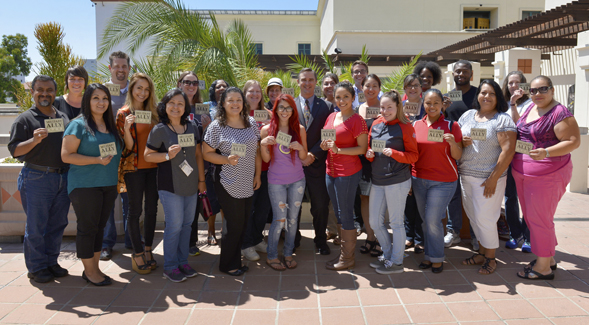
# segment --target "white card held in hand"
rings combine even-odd
[[[206,88],[206,84],[204,80],[199,80],[198,83],[199,90],[202,90]]]
[[[111,143],[101,144],[99,145],[100,153],[100,157],[103,158],[110,156],[115,156],[117,153],[116,145],[115,142],[109,142]]]
[[[478,140],[482,141],[486,140],[487,136],[487,129],[479,128],[472,128],[470,133],[471,135],[472,140]]]
[[[268,114],[266,110],[264,109],[260,110],[254,110],[254,117],[255,121],[260,122],[262,122],[268,120]]]
[[[372,142],[372,150],[375,152],[382,153],[386,146],[386,141],[384,140],[377,140],[373,139]]]
[[[369,119],[373,119],[377,118],[380,112],[380,108],[376,107],[368,107],[366,110],[366,118]]]
[[[516,146],[515,150],[516,152],[524,154],[529,155],[531,150],[533,150],[533,144],[519,140],[516,141]]]
[[[200,115],[208,115],[210,110],[209,109],[209,104],[196,104],[195,107],[195,114]]]
[[[316,86],[314,91],[314,95],[319,98],[323,96],[323,93],[321,87],[317,86]]]
[[[289,95],[294,97],[294,88],[283,88],[282,91],[283,94]]]
[[[358,101],[361,103],[367,102],[366,101],[364,93],[359,93],[358,96]]]
[[[276,143],[283,146],[287,148],[289,147],[291,142],[292,136],[283,132],[279,131],[276,137]]]
[[[520,83],[519,86],[519,88],[523,90],[525,94],[530,94],[530,83]]]
[[[54,119],[45,119],[45,128],[47,129],[48,133],[51,133],[64,132],[64,122],[62,118],[56,118]]]
[[[244,144],[233,143],[231,147],[231,155],[236,155],[240,157],[245,157],[246,155],[247,146]]]
[[[186,176],[188,176],[192,173],[193,169],[187,161],[188,160],[184,160],[179,166],[183,172],[184,172]]]
[[[178,137],[178,143],[180,147],[190,147],[195,146],[194,134],[193,133],[189,133],[187,134],[179,134]]]
[[[415,116],[419,115],[419,103],[414,103],[406,101],[404,104],[404,108],[403,109],[404,113],[410,116]]]
[[[151,124],[152,111],[141,111],[137,110],[136,112],[135,110],[135,123],[142,124]]]
[[[429,141],[438,142],[442,142],[444,141],[443,134],[444,136],[444,132],[443,130],[433,129],[429,129],[428,132],[428,136],[427,140]]]
[[[462,91],[451,91],[447,94],[448,96],[452,102],[462,101]]]
[[[120,85],[118,84],[111,83],[107,83],[105,84],[104,84],[108,89],[110,93],[111,96],[120,96]]]
[[[331,140],[336,141],[336,130],[334,129],[322,129],[321,132],[321,141],[327,140]]]

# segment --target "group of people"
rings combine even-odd
[[[207,243],[217,245],[214,215],[222,212],[223,224],[219,270],[238,277],[248,271],[241,258],[260,260],[259,252],[267,254],[266,263],[277,272],[298,267],[294,254],[300,243],[299,221],[305,193],[310,203],[317,252],[329,256],[328,238],[341,247],[338,256],[326,262],[326,269],[339,270],[354,268],[359,223],[363,223],[368,238],[359,251],[377,257],[370,265],[379,274],[401,273],[406,247],[425,254],[419,268],[443,272],[444,248],[460,241],[462,204],[470,221],[475,254],[462,262],[466,265],[480,265],[479,274],[492,274],[496,269],[495,252],[499,245],[497,223],[504,198],[511,237],[505,247],[516,248],[522,242],[538,257],[517,274],[526,279],[554,279],[556,239],[552,217],[572,175],[570,152],[579,146],[579,129],[572,114],[554,99],[554,89],[549,77],[537,76],[530,83],[529,97],[519,86],[527,81],[521,71],[508,74],[502,89],[495,81],[485,80],[477,87],[471,86],[472,67],[469,61],[458,61],[452,69],[456,86],[451,97],[432,87],[441,82],[441,70],[435,62],[420,62],[404,82],[404,96],[396,90],[381,92],[381,80],[360,60],[352,65],[353,84],[328,73],[321,81],[324,98],[316,97],[317,73],[306,67],[296,76],[301,95],[295,97],[282,93],[283,83],[279,78],[270,79],[265,91],[269,101],[264,103],[264,90],[258,81],[248,80],[242,90],[218,79],[210,85],[208,108],[202,105],[198,76],[193,71],[180,74],[176,88],[168,91],[158,103],[153,82],[147,74],[136,73],[128,80],[130,57],[119,51],[109,56],[112,92],[103,84],[88,84],[88,75],[82,67],[75,66],[66,73],[66,96],[55,99],[55,80],[39,75],[32,82],[33,107],[19,116],[11,128],[10,153],[26,163],[17,181],[27,219],[24,244],[25,260],[31,279],[42,283],[69,273],[57,263],[70,201],[77,216],[76,251],[84,266],[83,279],[100,287],[113,281],[99,269],[99,261],[112,253],[112,247],[104,247],[105,227],[112,230],[113,209],[118,192],[128,209],[125,218],[133,271],[147,275],[159,266],[152,253],[158,198],[165,213],[163,276],[176,283],[198,274],[188,263],[188,256],[198,255],[198,215],[209,210]],[[271,221],[267,244],[262,230]],[[335,227],[328,231],[329,215],[333,214]],[[282,254],[277,250],[281,236],[284,240]],[[442,226],[448,210],[447,234]],[[143,236],[139,220],[144,210]],[[518,200],[525,218],[519,218]]]

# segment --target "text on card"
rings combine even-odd
[[[100,157],[103,158],[110,156],[115,156],[117,153],[116,146],[115,142],[109,142],[111,143],[101,144],[99,145],[100,153]]]
[[[462,91],[450,91],[449,93],[448,91],[448,96],[452,102],[456,102],[464,100],[462,98]]]
[[[152,111],[135,111],[135,123],[144,124],[151,124]]]
[[[45,119],[45,128],[47,129],[48,133],[51,133],[64,132],[64,122],[62,118],[56,118],[54,119]]]
[[[255,121],[260,122],[262,122],[268,120],[268,114],[266,110],[264,109],[260,110],[254,110],[254,117]]]
[[[377,118],[380,112],[380,108],[376,107],[368,107],[366,110],[366,118],[368,119],[372,119]]]
[[[336,130],[334,129],[322,129],[321,132],[321,141],[327,140],[331,140],[336,141]]]
[[[515,150],[516,152],[524,154],[529,155],[531,150],[533,150],[533,144],[519,140],[516,141],[516,146]]]
[[[283,88],[282,91],[283,94],[289,95],[294,97],[294,88]]]
[[[285,147],[289,147],[292,139],[292,136],[283,132],[279,131],[276,137],[276,143]]]
[[[472,140],[477,140],[482,141],[486,140],[487,136],[487,129],[479,128],[472,128],[471,131],[471,136]]]
[[[386,141],[384,140],[374,140],[373,138],[372,143],[372,150],[375,152],[382,153],[386,146]]]
[[[231,150],[231,155],[236,155],[240,157],[244,157],[246,156],[247,146],[244,144],[232,143]]]
[[[403,109],[404,113],[410,116],[415,116],[419,115],[419,103],[414,103],[406,101]]]
[[[444,136],[444,132],[443,130],[433,129],[429,129],[428,132],[428,136],[427,140],[429,141],[438,142],[442,142],[444,141],[443,134]]]
[[[120,85],[118,84],[111,83],[107,83],[103,85],[105,85],[109,91],[111,96],[120,96]]]
[[[209,114],[209,104],[196,104],[195,107],[195,114],[200,115],[205,115]]]
[[[195,146],[194,134],[190,133],[188,134],[179,134],[178,137],[178,143],[180,147],[190,147]]]

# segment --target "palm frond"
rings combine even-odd
[[[420,53],[413,58],[410,62],[404,62],[402,66],[397,69],[397,70],[392,72],[382,83],[382,87],[383,91],[389,91],[395,88],[400,94],[404,94],[403,84],[405,77],[413,72],[413,70],[418,61],[418,60],[422,53],[420,50]]]

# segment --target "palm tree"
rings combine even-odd
[[[175,86],[175,75],[182,70],[192,70],[209,85],[214,79],[223,79],[232,85],[242,86],[247,78],[261,74],[256,54],[252,46],[253,41],[250,31],[241,20],[233,20],[225,31],[221,30],[213,13],[203,15],[189,9],[179,0],[135,0],[119,5],[105,28],[102,41],[99,47],[99,58],[108,55],[109,51],[122,42],[127,42],[127,50],[132,56],[144,45],[148,46],[148,56],[142,60],[135,61],[144,72],[153,73],[163,80],[159,85],[158,94]]]

